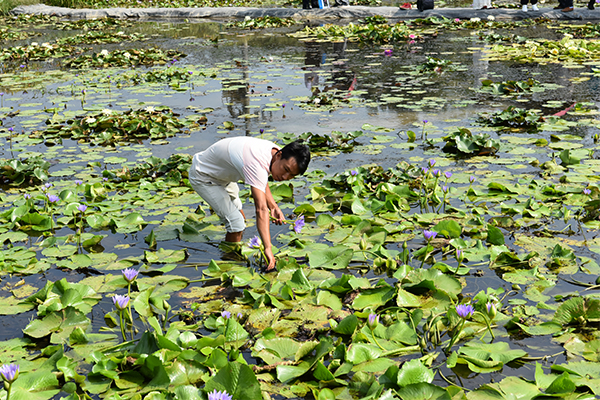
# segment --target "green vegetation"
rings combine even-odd
[[[599,112],[596,103],[598,70],[596,41],[565,36],[560,42],[538,37],[556,35],[555,25],[470,20],[465,22],[431,18],[396,24],[374,17],[353,25],[301,28],[273,19],[245,20],[232,32],[223,25],[112,21],[60,21],[53,17],[4,17],[0,106],[0,321],[11,327],[0,341],[0,372],[5,400],[91,399],[174,400],[257,400],[276,398],[331,400],[468,400],[564,398],[586,400],[600,396],[599,264],[600,242]],[[250,213],[245,243],[223,243],[224,227],[190,185],[187,174],[194,154],[220,138],[243,135],[261,137],[281,145],[302,138],[311,149],[312,161],[306,175],[287,182],[270,182],[270,191],[286,216],[286,224],[272,227],[276,270],[265,273],[263,248]],[[253,209],[246,186],[239,192],[246,211]],[[504,38],[528,37],[508,45]],[[33,44],[43,32],[46,42]]]

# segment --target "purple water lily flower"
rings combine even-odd
[[[264,133],[264,129],[262,128],[259,130],[260,134],[263,134]]]
[[[355,170],[351,170],[350,173],[351,176],[355,176],[359,173]]]
[[[441,171],[439,169],[435,169],[431,171],[434,176],[439,177],[441,176]]]
[[[231,313],[228,311],[222,311],[221,314],[222,317],[226,319],[232,318],[231,317]]]
[[[476,177],[474,176],[470,176],[469,179],[469,181],[471,184],[475,182],[476,181]]]
[[[430,159],[429,162],[429,166],[432,167],[436,164],[436,160],[434,159]]]
[[[126,268],[121,271],[125,280],[129,283],[133,282],[137,277],[139,273],[139,271],[133,268]]]
[[[248,246],[251,248],[260,248],[261,244],[261,241],[259,237],[257,236],[255,236],[249,241]]]
[[[468,304],[461,304],[456,306],[456,311],[459,316],[464,319],[465,319],[472,315],[475,311],[472,305]]]
[[[84,183],[80,180],[75,180],[74,183],[78,186],[82,185]]]
[[[0,368],[0,374],[5,382],[11,383],[15,381],[18,377],[20,368],[18,364],[14,364],[10,363],[12,364],[3,364]]]
[[[428,122],[428,120],[423,120],[423,122],[422,120],[423,124],[427,124]]]
[[[294,231],[298,234],[301,233],[302,228],[305,226],[305,220],[303,215],[301,215],[295,222],[293,227]]]
[[[393,52],[393,50],[391,49],[385,49],[384,51],[384,55],[387,56],[391,56]]]
[[[583,191],[583,194],[588,195],[592,194],[591,193],[591,190],[587,188],[586,187]]]
[[[126,308],[129,303],[130,299],[130,297],[125,295],[116,295],[112,297],[112,299],[114,304],[117,308],[118,310],[122,310]]]
[[[448,193],[449,187],[445,185],[443,187],[442,185],[442,190],[444,193]]]
[[[429,168],[425,167],[422,168],[422,172],[425,176],[429,171]]]
[[[425,238],[428,242],[434,238],[436,237],[437,233],[436,231],[425,230],[424,229],[423,234]]]
[[[208,394],[208,400],[232,400],[232,396],[230,395],[225,391],[216,391],[216,388],[214,391]]]
[[[76,208],[82,213],[83,213],[87,210],[87,206],[83,204],[81,204]]]
[[[56,195],[48,195],[47,197],[49,202],[52,203],[58,202],[59,201],[59,197]]]
[[[25,193],[23,196],[26,200],[31,199],[32,196],[28,193]]]
[[[447,172],[444,173],[445,177],[448,179],[450,179],[451,178],[453,174],[452,173],[447,171]]]
[[[378,315],[374,313],[370,313],[367,320],[367,325],[369,328],[369,329],[373,330],[377,327],[379,320],[379,315]]]

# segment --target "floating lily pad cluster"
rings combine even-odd
[[[0,160],[0,183],[17,186],[38,184],[44,182],[48,179],[48,169],[51,164],[39,156],[20,159],[4,159]]]
[[[119,66],[124,67],[147,66],[170,63],[185,56],[186,55],[175,50],[169,50],[165,51],[158,48],[153,47],[145,49],[113,50],[114,51],[103,50],[90,54],[85,54],[66,61],[65,66],[72,68],[102,68]]]
[[[593,41],[588,41],[584,39],[575,39],[570,35],[566,35],[560,41],[541,39],[529,40],[521,44],[514,44],[510,46],[499,44],[493,45],[491,54],[494,58],[504,60],[509,60],[521,62],[540,62],[542,63],[566,61],[581,61],[594,60],[600,58],[600,45]]]
[[[18,46],[5,48],[0,51],[0,60],[7,61],[15,61],[44,60],[50,58],[56,58],[65,57],[82,52],[82,50],[68,45],[51,44],[46,42],[39,44],[35,42],[27,46]]]
[[[228,23],[228,27],[235,27],[245,29],[264,29],[269,28],[288,27],[293,25],[297,23],[293,18],[281,18],[277,17],[265,16],[266,17],[248,18],[241,21],[236,21]]]
[[[12,29],[7,27],[2,27],[4,28],[0,28],[0,40],[4,41],[5,40],[20,40],[33,36],[38,35],[35,33],[31,33],[24,31]]]
[[[392,25],[378,23],[365,25],[350,23],[344,26],[329,24],[323,26],[313,27],[306,27],[302,30],[289,36],[300,37],[327,38],[331,41],[348,39],[349,40],[363,43],[384,44],[400,42],[404,42],[408,40],[423,40],[423,34],[413,29],[403,22]]]
[[[341,132],[337,131],[333,131],[330,135],[321,135],[310,132],[306,132],[298,136],[290,133],[281,134],[280,137],[287,143],[300,139],[304,141],[308,145],[312,152],[318,153],[336,151],[351,152],[356,144],[355,140],[359,137],[363,135],[362,131]]]
[[[557,31],[564,34],[568,34],[576,38],[596,38],[600,36],[600,24],[588,23],[582,25],[566,26],[562,26]]]
[[[534,131],[538,129],[544,121],[543,117],[534,111],[512,106],[510,106],[504,110],[495,113],[489,114],[482,113],[477,121],[484,126],[504,127],[502,128],[526,131]]]
[[[145,139],[160,139],[174,136],[178,132],[185,126],[168,107],[155,108],[149,107],[139,110],[131,110],[121,113],[105,110],[99,113],[77,118],[73,120],[68,120],[63,123],[53,125],[45,130],[32,133],[32,137],[39,137],[53,141],[62,138],[68,138],[80,141],[89,141],[99,144],[107,145],[127,141],[137,141]]]

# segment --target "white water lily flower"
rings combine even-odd
[[[251,17],[250,16],[246,16],[245,19],[245,21],[250,21],[251,19]]]
[[[492,15],[488,15],[490,16],[487,16],[487,19],[491,21],[494,21],[495,19],[496,18]]]
[[[108,109],[103,109],[102,112],[102,114],[106,116],[110,116],[112,114],[112,110]]]
[[[150,113],[151,113],[155,111],[155,108],[153,106],[149,106],[145,108],[145,112],[146,111]]]
[[[320,104],[320,99],[319,98],[315,98],[314,100],[314,104],[318,104],[316,105]]]
[[[105,57],[109,55],[109,54],[108,50],[104,49],[100,52],[101,57],[102,56],[106,56]]]
[[[51,49],[54,47],[47,42],[43,42],[45,43],[42,43],[42,46],[46,48]]]
[[[469,20],[472,22],[479,22],[480,20],[480,18],[476,17],[472,18]]]
[[[92,124],[92,123],[96,122],[96,119],[92,117],[88,117],[86,120],[86,121],[88,124]]]
[[[34,46],[38,46],[38,43],[37,42],[33,42],[32,41],[31,46],[36,47]]]
[[[125,52],[124,51],[123,56],[128,59],[131,57],[131,54],[127,52]]]

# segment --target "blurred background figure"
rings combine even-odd
[[[530,2],[532,6],[532,11],[539,11],[539,9],[537,5],[537,0],[530,0]],[[528,12],[528,6],[527,8],[528,0],[521,0],[522,9],[524,12]]]

